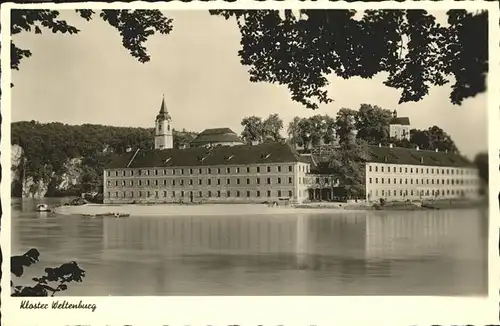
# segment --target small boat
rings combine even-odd
[[[39,204],[37,205],[35,210],[38,212],[51,212],[51,211],[46,204]]]

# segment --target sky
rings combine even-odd
[[[228,127],[239,134],[242,130],[241,121],[243,117],[254,115],[264,117],[277,112],[284,121],[285,129],[294,116],[308,117],[317,114],[335,115],[341,107],[358,109],[361,104],[366,103],[397,111],[399,116],[409,116],[412,128],[422,129],[437,125],[451,135],[461,152],[472,159],[477,152],[487,151],[487,94],[482,94],[464,101],[461,106],[452,105],[449,99],[450,85],[431,89],[429,95],[419,102],[398,104],[401,92],[383,85],[384,76],[379,75],[372,79],[351,78],[347,80],[334,76],[330,76],[329,95],[335,100],[313,111],[292,100],[286,86],[249,82],[248,68],[242,65],[237,53],[240,48],[240,35],[236,23],[217,16],[210,16],[208,11],[164,11],[165,16],[173,18],[173,31],[167,35],[154,35],[145,43],[152,60],[142,65],[121,46],[121,38],[117,31],[97,17],[88,23],[70,11],[61,11],[61,17],[82,30],[78,35],[63,35],[44,30],[42,35],[23,33],[14,36],[17,47],[31,49],[33,56],[21,62],[19,71],[14,71],[12,77],[15,86],[12,90],[12,121],[33,120],[41,122],[60,122],[70,124],[88,123],[118,126],[153,127],[155,117],[159,110],[163,93],[174,129],[200,132],[206,128]]]

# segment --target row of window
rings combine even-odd
[[[247,190],[246,192],[238,190],[234,191],[228,190],[223,191],[220,190],[216,191],[206,191],[206,196],[204,197],[203,191],[170,191],[172,192],[164,191],[139,191],[135,192],[131,191],[111,192],[106,193],[108,198],[150,198],[153,196],[156,198],[165,198],[169,196],[173,198],[180,197],[214,198],[219,198],[223,197],[228,198],[234,196],[239,199],[245,194],[247,198],[254,197],[261,197],[261,192],[260,190],[254,191]],[[291,198],[294,192],[288,191],[277,190],[276,192],[277,198],[287,194]],[[267,195],[267,197],[271,197],[273,193],[272,189],[262,193]]]
[[[272,173],[272,167],[267,165],[266,169],[262,169],[258,166],[256,167],[247,167],[243,168],[239,167],[213,168],[183,168],[176,169],[174,168],[170,169],[138,170],[126,170],[107,171],[107,177],[116,176],[143,176],[156,175],[154,176],[163,175],[182,175],[205,174],[221,174],[224,170],[226,174],[235,173],[237,174],[246,171],[246,173],[250,173],[254,172],[259,173],[266,171],[268,173]],[[288,166],[275,166],[274,172],[293,172],[293,164]]]
[[[444,169],[444,168],[425,168],[412,167],[408,168],[408,167],[402,168],[404,167],[399,167],[399,173],[406,173],[424,173],[424,169],[426,174],[450,174],[464,175],[474,174],[472,169],[448,168]],[[382,166],[380,168],[380,172],[384,172],[391,173],[391,166],[386,167]],[[379,168],[378,166],[373,166],[369,165],[369,172],[373,171],[378,172]],[[392,167],[392,172],[395,173],[397,172],[397,166]]]
[[[115,187],[120,186],[124,187],[129,186],[152,186],[150,185],[159,186],[174,186],[178,185],[180,186],[189,185],[191,186],[195,184],[199,185],[203,185],[203,179],[199,179],[195,180],[191,179],[187,180],[181,179],[171,179],[169,185],[167,179],[157,180],[159,179],[151,180],[135,180],[132,179],[128,180],[120,180],[122,181],[115,180],[114,182],[110,180],[107,181],[107,186],[110,187],[114,185]],[[277,184],[284,184],[286,179],[279,177],[275,179]],[[222,184],[222,179],[217,178],[214,183],[218,185]],[[272,178],[265,178],[266,184],[272,184]],[[212,179],[205,179],[206,185],[212,185]],[[261,183],[261,178],[255,178],[255,184],[260,185]],[[228,177],[225,182],[226,185],[230,185],[232,180]],[[288,176],[288,184],[293,184],[293,178]],[[237,178],[235,184],[239,185],[242,184],[240,178]],[[246,184],[248,185],[252,184],[250,178],[246,178]]]
[[[435,184],[439,185],[440,184],[445,185],[443,184],[452,185],[471,185],[478,184],[478,180],[472,179],[456,179],[458,180],[452,179],[431,179],[429,183],[429,179],[422,179],[420,184],[424,184],[424,181],[426,181],[425,184]],[[411,179],[405,178],[404,180],[404,184],[408,184],[408,180],[410,180],[410,184],[414,184],[414,180],[415,180],[415,184],[419,184],[419,179]],[[380,178],[381,184],[385,184],[384,183],[386,179],[387,184],[391,184],[391,178]],[[376,185],[379,183],[379,178],[375,178],[369,177],[369,184],[372,184],[374,179]],[[393,184],[397,184],[397,178],[393,178]],[[399,184],[403,184],[403,179],[399,177]]]
[[[444,195],[460,196],[464,195],[468,193],[472,193],[476,190],[472,189],[456,190],[451,189],[443,190],[428,190],[430,189],[424,190],[407,190],[409,189],[404,190],[400,189],[399,192],[399,197],[414,196],[446,196]],[[398,197],[398,190],[380,190],[382,191],[376,190],[374,192],[371,189],[368,194],[369,200],[375,192],[375,197],[379,197],[379,192],[382,197]]]

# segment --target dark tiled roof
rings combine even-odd
[[[200,133],[191,143],[196,144],[212,143],[233,142],[237,142],[244,143],[231,129],[227,128],[215,128],[213,129],[207,129]]]
[[[180,167],[224,165],[242,165],[262,163],[276,163],[299,162],[301,157],[287,144],[269,143],[254,146],[250,145],[225,146],[215,147],[210,150],[205,148],[170,149],[158,150],[142,150],[136,153],[132,152],[127,153],[118,156],[107,165],[105,169],[122,168],[135,168],[158,167]],[[130,159],[135,155],[134,160]]]
[[[432,166],[455,167],[474,167],[473,163],[459,154],[450,152],[447,153],[442,151],[440,152],[394,147],[393,148],[387,147],[369,146],[371,158],[368,162],[373,162],[395,164],[420,165]]]
[[[410,121],[408,117],[394,117],[390,120],[390,124],[408,125],[410,125]]]

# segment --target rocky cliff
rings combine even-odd
[[[66,161],[62,173],[48,172],[46,176],[35,181],[32,176],[26,176],[23,170],[24,154],[23,148],[18,145],[11,145],[11,193],[13,197],[34,198],[41,198],[47,195],[75,195],[70,191],[79,185],[82,173],[82,158],[72,158]]]

